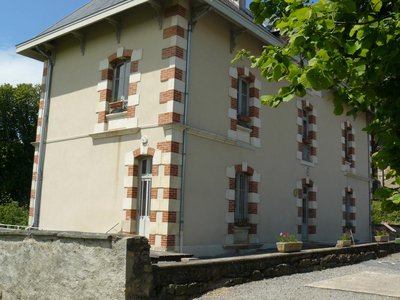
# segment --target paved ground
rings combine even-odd
[[[309,273],[298,274],[259,281],[236,286],[228,288],[223,288],[212,291],[197,299],[207,300],[216,299],[277,299],[281,300],[290,299],[319,299],[364,300],[373,300],[377,299],[382,300],[389,299],[391,300],[399,298],[356,292],[343,291],[334,289],[325,289],[306,286],[311,284],[315,285],[321,281],[336,278],[338,282],[339,277],[349,275],[360,276],[360,272],[372,272],[377,273],[376,277],[364,292],[371,292],[382,290],[382,286],[386,286],[393,289],[393,284],[400,284],[397,282],[392,282],[390,278],[398,278],[400,275],[400,253],[399,253],[377,260],[373,260],[354,265]],[[346,289],[351,289],[352,285],[350,281]]]

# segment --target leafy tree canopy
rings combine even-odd
[[[26,207],[29,202],[34,149],[30,143],[36,139],[36,125],[40,94],[40,86],[33,86],[30,84],[21,84],[15,87],[7,84],[0,86],[0,205],[3,199],[10,197]]]
[[[249,5],[258,24],[268,24],[277,29],[287,42],[280,46],[266,45],[260,56],[255,56],[244,50],[240,51],[237,57],[246,57],[250,59],[253,67],[260,69],[263,77],[270,81],[284,81],[284,86],[276,94],[263,96],[263,103],[276,107],[283,102],[288,102],[295,96],[304,97],[307,89],[322,90],[329,89],[334,91],[334,112],[339,115],[345,112],[350,115],[365,112],[371,114],[371,121],[366,130],[373,135],[381,148],[374,156],[374,160],[380,169],[392,168],[391,176],[400,181],[400,109],[400,1],[394,0],[322,0],[316,1],[292,0],[255,0]],[[385,189],[380,191],[380,196],[388,200],[384,206],[391,209],[400,209],[400,195],[398,189]]]

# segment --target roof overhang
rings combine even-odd
[[[35,47],[60,37],[69,33],[80,29],[102,20],[106,18],[124,11],[150,1],[148,0],[140,0],[130,1],[128,0],[111,7],[110,7],[99,12],[78,20],[55,30],[39,36],[17,45],[16,50],[17,53],[31,58],[43,61],[45,58],[35,50]]]
[[[249,19],[242,16],[240,12],[229,7],[220,0],[202,0],[206,3],[211,6],[214,10],[228,18],[231,22],[235,23],[239,26],[244,28],[248,30],[248,32],[264,42],[273,45],[283,45],[283,42],[278,38],[266,29],[256,24]]]
[[[33,38],[16,46],[16,53],[38,60],[43,61],[47,59],[35,49],[38,46],[49,42],[55,39],[100,21],[106,18],[124,11],[147,2],[151,2],[152,0],[128,0],[118,4],[66,25],[62,27]],[[241,15],[240,12],[229,7],[220,0],[202,0],[215,10],[215,11],[240,27],[245,28],[248,32],[264,42],[274,45],[283,45],[282,41],[264,28],[254,23],[249,19]]]

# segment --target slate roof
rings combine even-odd
[[[64,18],[60,21],[39,34],[35,37],[38,37],[59,29],[63,27],[79,21],[80,20],[100,12],[106,9],[116,5],[125,2],[134,1],[136,0],[91,0],[90,2],[83,6]],[[219,0],[227,6],[234,10],[238,11],[242,16],[248,19],[253,20],[253,19],[249,11],[240,9],[234,4],[229,0]]]
[[[124,2],[134,1],[136,0],[91,0],[90,2],[83,6],[64,18],[60,21],[54,25],[42,32],[36,36],[40,36],[56,30],[76,22],[84,18],[88,17],[104,10],[111,7]]]

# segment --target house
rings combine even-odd
[[[266,28],[254,24],[242,0],[176,0],[166,1],[144,0],[93,0],[39,35],[17,46],[18,53],[44,62],[42,99],[40,106],[30,208],[30,224],[40,229],[93,232],[120,232],[147,236],[152,249],[190,252],[199,255],[215,255],[234,250],[273,246],[280,232],[294,233],[303,241],[334,243],[346,228],[352,229],[356,239],[362,242],[370,240],[370,139],[362,129],[366,124],[366,117],[334,116],[330,93],[310,91],[304,99],[298,99],[274,109],[261,105],[260,96],[278,90],[278,85],[264,81],[258,71],[251,69],[248,61],[231,62],[238,49],[247,48],[257,55],[265,44],[278,44],[282,41]]]

